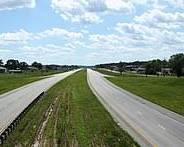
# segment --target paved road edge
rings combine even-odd
[[[136,141],[143,147],[157,147],[153,144],[155,143],[152,143],[146,139],[146,137],[141,134],[136,130],[137,129],[130,125],[129,124],[126,120],[122,120],[117,112],[113,110],[113,108],[107,103],[103,100],[103,99],[97,92],[92,85],[89,79],[88,73],[87,75],[87,82],[94,95],[95,95],[102,104],[110,114],[114,120],[118,125],[119,126],[124,130],[128,132],[135,140]],[[121,126],[120,124],[121,122]]]

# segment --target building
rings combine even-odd
[[[22,70],[18,69],[16,70],[8,70],[9,73],[22,73]]]
[[[6,73],[7,72],[7,68],[4,67],[0,67],[0,73]]]
[[[29,65],[28,70],[32,72],[40,70],[38,68],[31,66],[30,67]]]
[[[146,72],[146,68],[139,67],[139,69],[138,67],[136,72],[139,74],[145,74]]]
[[[171,75],[171,73],[172,69],[170,68],[161,68],[161,71],[162,75]]]
[[[135,70],[139,67],[136,65],[127,65],[126,67],[125,65],[125,70],[128,71],[137,71]]]

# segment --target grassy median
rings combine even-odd
[[[6,145],[15,145],[15,142],[17,145],[30,146],[33,142],[35,137],[36,131],[41,123],[41,121],[45,112],[48,108],[50,104],[57,100],[57,102],[53,106],[53,110],[44,130],[42,140],[41,138],[40,144],[44,146],[54,146],[54,145],[70,147],[71,146],[86,147],[91,146],[95,147],[99,146],[116,147],[132,147],[139,145],[124,131],[114,122],[110,115],[100,103],[90,90],[87,83],[86,75],[86,71],[81,71],[69,77],[60,82],[48,91],[48,94],[32,109],[26,115],[22,121],[23,124],[18,126],[16,130],[12,133],[6,142]]]
[[[102,146],[121,147],[128,146],[126,147],[134,146],[138,146],[128,134],[120,128],[118,127],[109,114],[104,108],[93,94],[89,88],[87,82],[86,76],[86,71],[81,71],[73,76],[61,82],[59,86],[62,90],[58,92],[59,100],[59,104],[55,108],[54,112],[49,121],[46,129],[44,135],[43,141],[47,146],[51,145],[55,143],[58,145],[69,146],[77,146],[82,147],[95,146],[93,147]]]

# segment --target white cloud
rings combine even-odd
[[[163,11],[159,9],[153,9],[151,10],[147,12],[146,12],[140,16],[136,16],[135,19],[136,22],[153,27],[166,28],[171,29],[184,27],[184,13],[180,12],[171,13],[167,12],[169,13]]]
[[[10,53],[12,51],[9,49],[4,49],[0,48],[0,53],[4,53],[2,54],[6,53]]]
[[[152,21],[159,23],[163,23],[178,22],[184,22],[184,13],[178,13],[180,12],[172,13],[167,13],[162,11],[158,9],[153,9],[149,11],[144,13],[143,15],[135,17],[135,20],[138,22],[145,23],[150,22],[154,22]]]
[[[74,49],[70,47],[65,44],[60,45],[52,44],[47,44],[43,45],[28,45],[22,46],[16,49],[16,51],[9,57],[17,58],[17,57],[22,60],[31,63],[35,60],[36,61],[42,62],[43,64],[54,63],[60,61],[61,58],[63,62],[64,61],[68,61],[68,57],[72,57],[72,56],[75,52],[75,50]]]
[[[146,59],[162,56],[167,57],[166,54],[168,55],[176,51],[180,51],[180,52],[184,51],[183,44],[184,46],[184,33],[182,32],[176,32],[163,29],[156,28],[152,28],[141,24],[131,23],[118,23],[115,29],[118,33],[104,34],[97,34],[89,35],[89,42],[90,46],[85,47],[93,51],[87,55],[91,60],[95,60],[95,56],[97,62],[101,60],[101,59],[107,62],[107,61],[111,62],[113,59],[117,59],[120,61],[123,56],[126,61],[126,56],[130,58],[128,60],[138,60],[144,57],[146,61]],[[98,56],[100,56],[101,54],[101,57],[98,61]]]
[[[142,5],[149,5],[147,4],[152,5],[159,3],[158,2],[158,0],[129,0],[133,2],[131,3]]]
[[[180,33],[172,31],[171,31],[164,29],[156,28],[152,28],[148,26],[143,25],[134,23],[118,23],[116,28],[115,29],[119,32],[124,35],[126,35],[134,40],[141,41],[145,41],[145,43],[150,44],[150,48],[152,45],[154,48],[155,44],[162,44],[163,46],[166,45],[179,45],[184,44],[183,38],[184,33]]]
[[[164,7],[172,7],[177,8],[184,9],[184,0],[128,0],[133,2],[131,3],[142,5],[149,6],[147,5],[154,7],[158,7],[156,8],[161,7],[159,8]]]
[[[89,48],[94,49],[98,49],[102,51],[102,52],[117,53],[121,53],[135,51],[138,49],[135,44],[138,42],[141,43],[141,41],[138,41],[133,38],[129,37],[131,36],[117,35],[113,34],[105,35],[101,34],[98,34],[94,35],[90,35],[89,41],[90,39],[90,44],[91,44]]]
[[[97,14],[89,12],[84,13],[83,15],[74,17],[72,20],[73,22],[77,22],[90,23],[100,23],[104,21],[97,15]]]
[[[2,49],[0,47],[0,52],[2,57],[6,58],[16,58],[24,60],[29,60],[30,64],[33,60],[39,61],[44,63],[45,61],[50,62],[54,62],[60,60],[60,58],[66,62],[70,60],[77,49],[84,45],[82,41],[83,35],[82,33],[69,31],[61,28],[53,28],[41,32],[35,33],[31,33],[26,31],[22,29],[16,32],[12,32],[2,33],[0,35],[0,45]],[[62,42],[54,41],[58,40]]]
[[[184,9],[184,0],[164,0],[169,3],[167,4],[171,4],[169,5],[173,6],[177,8],[181,8]]]
[[[42,55],[40,56],[49,55],[51,56],[56,55],[60,55],[69,54],[73,52],[73,49],[69,47],[64,46],[60,46],[53,44],[46,44],[48,45],[40,46],[24,46],[19,50],[21,50],[25,53],[29,55]]]
[[[127,13],[132,12],[134,9],[134,7],[131,1],[116,0],[105,0],[105,3],[108,9],[113,11],[117,11]]]
[[[10,10],[18,8],[24,8],[25,7],[30,8],[34,8],[36,5],[36,1],[34,0],[1,0],[0,3],[0,10]]]
[[[71,57],[70,55],[76,51],[76,55],[72,60],[78,59],[82,56],[86,61],[88,57],[94,59],[94,62],[107,61],[111,62],[115,59],[121,60],[124,57],[129,56],[132,61],[138,56],[143,59],[159,54],[165,57],[168,52],[171,54],[177,51],[184,52],[184,23],[183,0],[51,0],[51,6],[55,12],[59,14],[64,20],[81,23],[102,23],[102,24],[93,26],[93,25],[85,26],[87,25],[73,25],[69,21],[67,24],[72,27],[70,31],[63,28],[52,28],[35,33],[30,32],[22,29],[15,32],[0,33],[0,45],[4,48],[0,50],[2,54],[8,49],[15,52],[9,55],[19,54],[18,50],[26,57],[27,54],[31,59],[39,57],[46,59],[54,57],[66,56],[66,58]],[[0,1],[0,10],[5,9],[12,9],[20,7],[35,7],[35,0],[21,0],[19,1],[11,0]],[[65,62],[69,62],[68,58]],[[117,24],[116,27],[112,25]],[[61,58],[54,58],[59,60]],[[123,23],[120,23],[121,19]],[[17,55],[18,58],[21,55]]]
[[[68,1],[62,0],[52,0],[52,2],[51,6],[56,12],[60,14],[62,18],[66,20],[71,20],[72,22],[76,22],[95,23],[100,23],[103,21],[100,16],[100,14],[108,12],[119,12],[127,14],[132,13],[133,10],[134,12],[134,7],[131,1],[117,0],[87,0],[89,1],[83,0],[66,0]]]
[[[105,0],[89,0],[86,4],[86,8],[84,9],[86,9],[90,12],[103,12],[107,10],[107,6],[104,1]]]
[[[75,32],[69,31],[65,29],[59,28],[51,28],[53,29],[49,29],[44,31],[37,34],[37,36],[41,38],[54,37],[60,36],[66,39],[74,40],[83,38],[83,34],[79,32]]]
[[[90,38],[90,41],[96,42],[100,41],[101,42],[105,42],[103,43],[108,42],[117,43],[118,39],[119,40],[118,36],[111,34],[107,35],[97,34],[92,34],[94,35],[90,35],[89,40]]]
[[[26,30],[20,29],[19,31],[15,32],[11,32],[1,33],[0,36],[0,43],[1,45],[18,44],[26,44],[30,41],[37,40],[46,39],[50,37],[59,37],[66,40],[66,39],[71,41],[72,40],[79,40],[83,38],[83,34],[79,32],[74,32],[70,31],[60,28],[51,28],[53,29],[49,29],[42,32],[37,33],[33,33],[25,31]]]
[[[22,43],[20,44],[24,43],[23,44],[27,43],[27,41],[31,40],[36,38],[33,34],[26,31],[22,29],[16,32],[9,32],[0,34],[0,44],[4,44],[4,45],[9,44],[13,44]]]

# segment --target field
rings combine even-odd
[[[116,76],[120,76],[120,73],[117,73],[113,72],[103,69],[95,69],[95,71],[97,71],[103,74],[107,75]]]
[[[95,71],[97,71],[103,74],[112,76],[116,76],[131,77],[147,77],[145,76],[150,77],[158,77],[155,75],[151,75],[139,74],[131,72],[122,72],[122,74],[121,74],[116,71],[114,72],[109,70],[103,69],[97,69],[99,68],[95,69]]]
[[[93,94],[89,88],[87,82],[86,71],[83,70],[67,78],[60,82],[50,89],[44,97],[26,113],[24,117],[13,133],[9,136],[4,146],[13,146],[17,145],[30,146],[34,144],[35,140],[38,140],[38,144],[48,146],[52,146],[56,145],[61,146],[78,147],[76,146],[85,147],[91,146],[94,147],[100,146],[117,147],[134,147],[139,145],[134,142],[132,138],[115,123],[109,114],[104,108]]]
[[[49,72],[34,72],[15,74],[0,74],[0,94],[7,92],[16,88],[20,87],[24,85],[40,79],[45,77],[42,76],[51,75],[49,74],[53,74],[56,73],[51,71]]]
[[[171,110],[184,116],[184,78],[168,77],[143,77],[134,75],[126,74],[122,76],[120,76],[108,77],[109,80],[118,86],[133,93],[146,99],[152,102]]]

